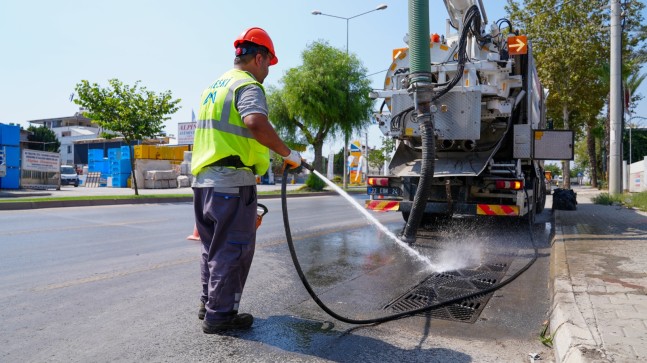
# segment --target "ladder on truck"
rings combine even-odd
[[[6,150],[4,146],[0,147],[0,178],[6,176]]]

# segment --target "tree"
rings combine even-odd
[[[623,12],[624,16],[621,23],[623,29],[622,40],[622,64],[621,75],[623,87],[630,96],[629,105],[629,112],[635,107],[635,103],[643,97],[634,93],[642,81],[643,76],[638,75],[641,66],[647,60],[644,40],[647,39],[646,26],[642,24],[643,20],[642,11],[645,5],[641,2],[633,1],[623,3]],[[605,100],[606,106],[606,117],[604,125],[604,133],[602,154],[600,158],[602,162],[601,175],[605,181],[608,162],[608,151],[610,147],[610,112],[609,108],[610,92],[610,66],[606,58],[599,67],[593,68],[593,72],[596,74],[603,87],[607,92]],[[624,119],[622,128],[624,129]]]
[[[56,135],[52,130],[44,126],[36,127],[32,125],[28,127],[27,131],[32,132],[28,137],[29,144],[28,142],[27,147],[28,149],[37,150],[47,151],[52,152],[59,153],[61,144]]]
[[[313,146],[315,157],[312,167],[323,172],[322,153],[323,142],[329,137],[340,136],[365,127],[368,122],[373,102],[368,95],[371,90],[370,82],[366,77],[366,70],[355,55],[347,56],[345,52],[330,46],[323,40],[311,44],[302,54],[303,65],[289,69],[281,80],[284,88],[278,89],[271,86],[268,90],[268,103],[271,121],[283,139],[289,143],[305,143]]]
[[[597,0],[580,2],[549,0],[523,0],[523,8],[516,0],[509,0],[506,9],[513,21],[521,24],[522,32],[528,35],[534,46],[534,55],[537,65],[539,77],[544,85],[550,92],[547,100],[549,117],[561,123],[564,129],[575,130],[581,129],[580,124],[574,121],[584,122],[585,118],[580,116],[577,120],[569,119],[574,112],[594,109],[605,93],[597,77],[590,70],[600,66],[601,60],[600,54],[608,54],[608,35],[603,31],[601,26],[605,21],[604,6],[609,1]],[[569,162],[564,162],[563,167],[563,175],[570,175]],[[565,177],[565,188],[569,187],[569,180]]]
[[[180,99],[173,100],[170,90],[159,94],[149,91],[144,87],[139,87],[139,80],[133,86],[129,86],[116,79],[110,79],[108,87],[104,88],[95,83],[91,85],[87,80],[83,80],[75,86],[78,97],[74,102],[88,110],[84,115],[91,119],[104,129],[102,136],[109,139],[120,135],[131,149],[130,155],[134,156],[131,143],[158,136],[163,132],[163,122],[170,119],[170,115],[176,112],[179,108]],[[135,189],[135,195],[138,195],[138,188],[135,176],[134,157],[130,157],[133,183]]]
[[[395,139],[384,137],[382,137],[382,147],[377,149],[370,150],[368,156],[368,164],[372,167],[377,169],[381,169],[386,161],[388,161],[391,155],[395,149]]]
[[[559,175],[561,175],[561,170],[557,165],[553,164],[546,164],[544,165],[544,169],[545,171],[549,171],[552,173],[553,177],[554,178]]]

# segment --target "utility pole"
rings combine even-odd
[[[610,52],[610,100],[609,104],[610,118],[609,173],[609,194],[613,195],[622,193],[622,156],[621,152],[622,130],[622,117],[623,109],[621,81],[621,67],[622,63],[621,52],[621,39],[622,35],[621,22],[621,13],[620,0],[610,0],[611,13],[610,42],[611,47]]]

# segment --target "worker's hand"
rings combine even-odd
[[[289,155],[283,157],[284,161],[284,170],[286,166],[292,169],[298,168],[301,164],[302,159],[300,154],[296,151],[295,150],[291,150]]]

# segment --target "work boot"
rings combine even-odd
[[[203,332],[207,334],[214,334],[228,330],[247,329],[251,327],[253,323],[253,315],[244,313],[235,315],[232,319],[224,321],[214,322],[209,322],[208,320],[204,320],[202,324]]]
[[[203,321],[206,314],[206,310],[205,303],[201,301],[198,314],[198,318]]]

